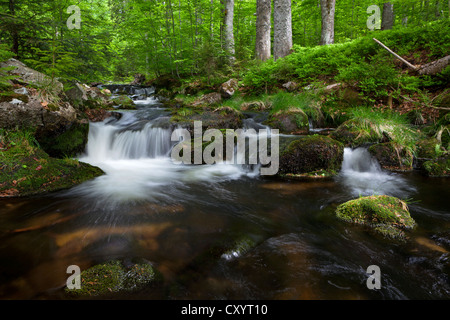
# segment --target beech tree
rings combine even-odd
[[[257,17],[256,22],[256,35],[255,54],[257,59],[264,61],[270,58],[271,54],[271,0],[257,0],[256,7],[256,13]]]
[[[292,28],[291,5],[291,0],[274,0],[274,41],[273,50],[274,60],[281,58],[289,54],[293,44],[292,37]]]
[[[336,0],[320,0],[321,9],[322,21],[321,38],[320,43],[322,45],[334,44],[334,35],[335,33],[334,28],[335,12],[335,8]]]
[[[383,4],[382,21],[381,25],[381,29],[384,30],[392,29],[394,22],[394,17],[393,4],[392,4],[389,2]]]
[[[224,18],[224,48],[228,56],[229,63],[235,59],[234,54],[235,54],[234,33],[233,23],[234,19],[234,0],[224,0],[225,7]]]

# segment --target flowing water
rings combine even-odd
[[[135,297],[149,299],[450,299],[450,232],[449,191],[448,180],[427,178],[417,173],[389,173],[382,170],[364,148],[345,150],[341,173],[335,179],[312,181],[288,181],[259,175],[258,167],[226,164],[210,165],[176,165],[170,159],[172,125],[168,122],[168,114],[147,91],[147,96],[135,96],[137,111],[123,111],[120,119],[111,118],[99,123],[91,123],[87,148],[79,160],[101,167],[107,174],[70,189],[44,196],[21,199],[4,199],[0,201],[0,299],[64,299],[63,288],[66,282],[68,265],[77,265],[83,270],[95,264],[110,260],[140,257],[151,261],[164,277],[164,287]],[[370,234],[364,228],[350,225],[337,220],[332,213],[338,204],[362,195],[386,194],[409,200],[411,214],[418,224],[406,243],[398,243]],[[369,265],[379,265],[381,273],[381,290],[371,290],[366,287]],[[247,128],[265,128],[251,117],[244,123]]]

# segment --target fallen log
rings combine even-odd
[[[380,41],[374,38],[372,39],[398,59],[408,66],[408,68],[419,75],[434,75],[443,71],[450,63],[450,55],[421,66],[417,66],[413,65],[409,62],[400,56],[385,45]]]

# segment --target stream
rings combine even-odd
[[[137,299],[444,299],[450,298],[450,220],[448,179],[426,177],[417,172],[393,173],[383,171],[364,148],[346,149],[340,174],[334,179],[306,181],[285,180],[260,175],[257,166],[221,164],[209,165],[176,165],[170,158],[172,128],[169,122],[168,113],[148,90],[128,93],[134,100],[138,110],[120,111],[121,117],[90,124],[89,138],[85,153],[79,156],[79,160],[101,167],[107,174],[70,189],[43,196],[0,199],[0,299],[65,299],[63,288],[69,275],[65,272],[69,265],[77,265],[83,270],[108,260],[140,257],[152,262],[164,277],[164,286],[144,295],[135,294]],[[363,227],[346,224],[336,219],[333,214],[337,205],[360,196],[372,194],[385,194],[407,199],[411,214],[418,224],[404,244],[369,234]],[[378,265],[381,272],[381,288],[373,291],[367,287],[367,267]],[[250,118],[245,125],[260,128],[261,124]]]

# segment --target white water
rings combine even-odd
[[[175,142],[171,141],[172,129],[159,126],[157,120],[148,121],[137,118],[135,112],[123,112],[120,121],[108,119],[102,122],[91,123],[86,151],[78,160],[100,167],[106,174],[73,189],[72,192],[85,196],[100,198],[115,202],[142,200],[159,200],[172,197],[177,194],[177,190],[188,188],[187,184],[191,183],[202,182],[214,183],[227,180],[239,179],[244,176],[256,177],[259,172],[257,168],[247,169],[241,165],[224,164],[202,165],[182,165],[173,163],[170,153]]]
[[[379,164],[370,154],[366,148],[361,147],[356,149],[344,148],[344,159],[342,165],[341,171],[338,178],[346,187],[350,189],[351,193],[356,196],[362,195],[363,196],[377,194],[383,194],[404,197],[415,191],[414,187],[410,186],[408,182],[400,176],[396,174],[382,170]]]

